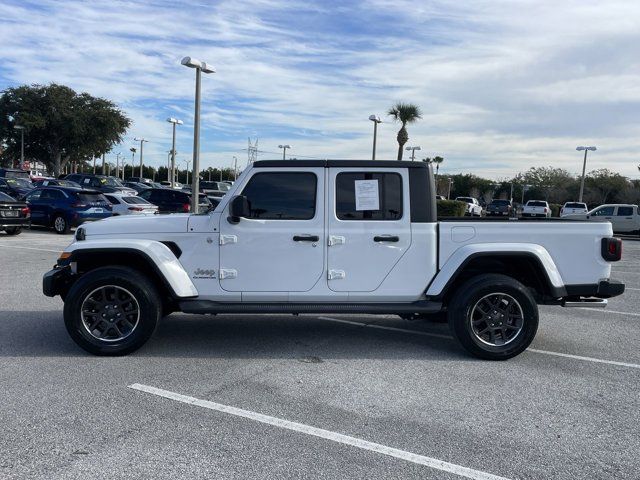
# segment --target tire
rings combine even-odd
[[[16,236],[14,235],[19,235],[22,231],[22,227],[6,227],[5,230],[6,234],[9,235]]]
[[[162,302],[154,285],[149,279],[138,271],[127,267],[102,267],[86,273],[72,286],[65,299],[64,310],[64,322],[69,335],[80,347],[92,354],[102,356],[115,356],[126,355],[140,348],[153,334],[162,313]],[[101,303],[106,299],[109,303]]]
[[[461,286],[449,302],[448,315],[449,326],[454,337],[467,352],[479,358],[491,360],[505,360],[518,355],[530,345],[536,334],[538,326],[538,307],[530,291],[522,284],[509,276],[498,274],[483,274],[472,278]]]
[[[68,234],[70,231],[70,226],[64,215],[60,214],[55,214],[52,224],[54,229],[57,234]]]

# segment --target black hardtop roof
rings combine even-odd
[[[322,167],[326,168],[333,167],[379,168],[426,168],[428,163],[420,161],[415,162],[407,161],[383,160],[290,160],[260,160],[253,163],[253,168],[278,167]]]

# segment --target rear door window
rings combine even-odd
[[[617,212],[617,216],[632,216],[633,214],[633,207],[625,206],[619,206]]]
[[[336,176],[336,217],[341,220],[398,220],[402,218],[403,212],[402,176],[397,173],[390,173],[342,172]],[[378,208],[370,209],[362,205],[362,201],[358,202],[357,195],[367,198],[367,201],[372,201]],[[359,193],[355,193],[357,188]]]

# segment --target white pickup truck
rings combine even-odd
[[[567,215],[565,218],[569,219],[590,221],[593,222],[609,222],[612,226],[612,230],[615,232],[630,234],[640,232],[640,215],[637,205],[627,204],[606,204],[595,208],[589,212],[578,214]]]
[[[96,355],[122,355],[134,351],[148,340],[161,317],[175,311],[197,314],[241,313],[272,313],[395,314],[414,318],[445,311],[455,339],[471,354],[486,359],[507,359],[524,351],[535,337],[538,324],[538,304],[573,306],[589,304],[604,306],[607,298],[624,293],[624,284],[610,280],[611,264],[621,258],[621,240],[612,237],[611,224],[556,220],[460,219],[437,222],[433,172],[422,162],[376,161],[291,161],[259,161],[247,168],[214,210],[206,213],[112,218],[78,227],[74,241],[63,251],[54,269],[44,275],[43,290],[47,296],[60,295],[64,301],[64,320],[70,336],[84,349]]]

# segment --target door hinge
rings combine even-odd
[[[231,269],[220,269],[219,272],[219,277],[221,280],[224,279],[232,279],[237,278],[237,270]]]
[[[338,236],[330,235],[328,239],[328,246],[338,245],[342,245],[346,243],[346,238],[343,236]]]
[[[238,239],[236,235],[220,235],[219,240],[219,244],[222,245],[234,243],[237,243]]]
[[[328,279],[330,280],[339,279],[343,279],[347,276],[344,270],[329,270],[328,273]]]

